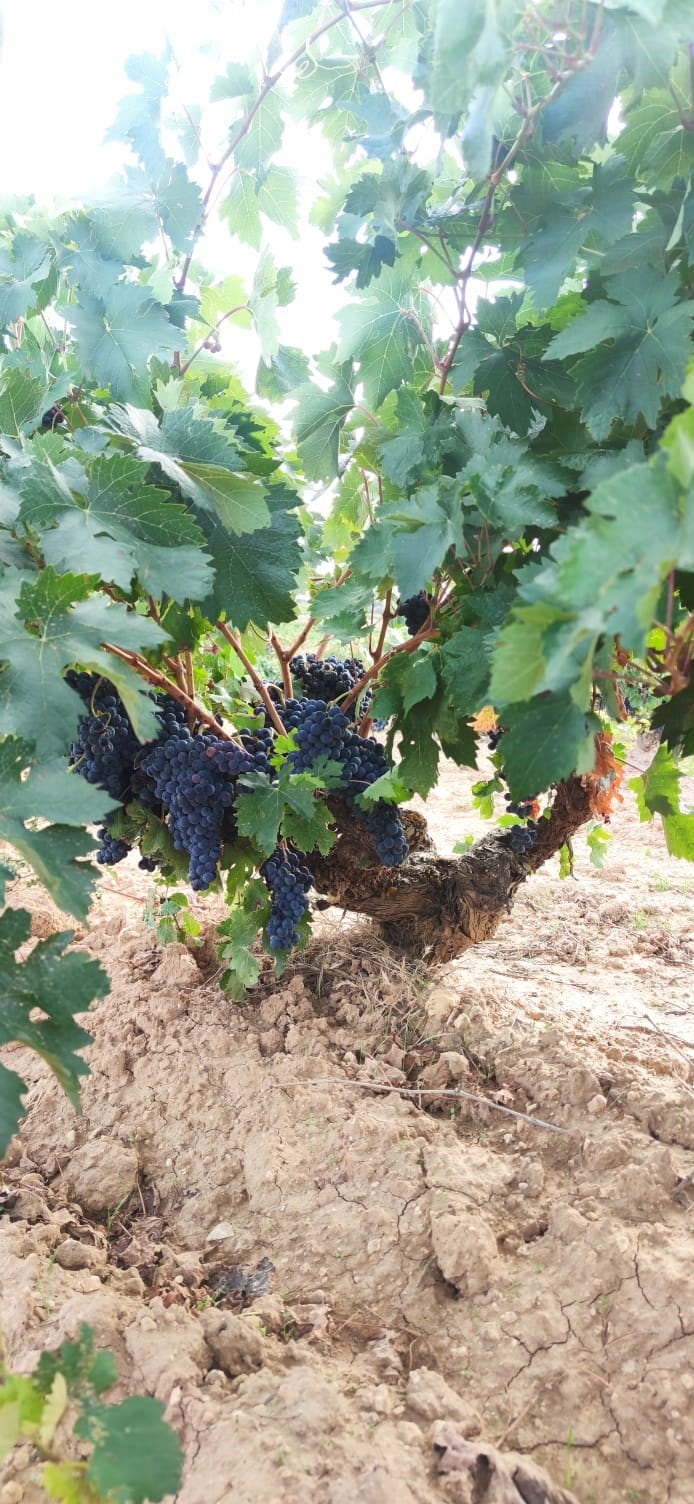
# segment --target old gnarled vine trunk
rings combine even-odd
[[[460,857],[437,856],[424,819],[414,811],[401,811],[411,853],[401,868],[384,870],[375,863],[368,833],[339,798],[330,801],[340,835],[328,857],[312,856],[307,859],[319,890],[329,904],[363,914],[378,922],[389,942],[413,955],[427,954],[438,960],[452,960],[473,945],[490,938],[510,910],[517,887],[570,839],[592,816],[593,780],[572,776],[557,786],[550,814],[539,822],[536,843],[522,856],[512,851],[503,832],[491,832]]]

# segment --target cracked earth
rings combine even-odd
[[[318,938],[279,984],[264,984],[241,1006],[228,1001],[193,953],[176,944],[162,951],[138,917],[147,880],[126,863],[102,892],[91,929],[77,941],[108,966],[114,990],[94,1011],[82,1116],[77,1119],[40,1061],[9,1051],[31,1084],[28,1118],[6,1162],[0,1232],[0,1322],[11,1360],[24,1369],[88,1320],[118,1360],[121,1395],[136,1390],[160,1397],[184,1444],[188,1464],[177,1504],[649,1504],[690,1504],[694,1495],[694,1304],[691,1293],[694,1192],[694,1036],[692,879],[627,801],[614,818],[610,861],[597,873],[578,846],[574,878],[560,885],[555,870],[535,877],[494,942],[443,971],[395,959],[368,929],[333,915],[320,917]],[[470,810],[470,779],[453,769],[426,811],[442,850],[481,826]],[[42,1498],[29,1449],[18,1448],[4,1466],[0,1504],[37,1504]],[[59,924],[44,901],[18,883],[14,900],[33,908],[37,934]]]

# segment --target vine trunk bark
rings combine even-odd
[[[384,869],[376,864],[368,833],[339,798],[329,800],[340,835],[328,857],[313,855],[306,859],[325,903],[369,916],[380,925],[388,942],[412,955],[428,955],[437,960],[450,960],[464,953],[469,947],[490,938],[511,908],[516,889],[569,840],[594,814],[594,780],[573,775],[558,785],[549,816],[540,820],[535,845],[522,856],[512,851],[506,833],[497,831],[479,840],[470,850],[457,857],[437,856],[423,817],[411,810],[400,811],[411,852],[400,869]]]

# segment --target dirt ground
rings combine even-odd
[[[108,966],[114,990],[89,1016],[95,1039],[78,1119],[40,1061],[15,1048],[8,1053],[31,1082],[28,1117],[3,1171],[0,1229],[0,1321],[12,1363],[26,1369],[87,1320],[118,1359],[122,1394],[136,1390],[159,1396],[184,1443],[188,1464],[177,1504],[566,1504],[690,1504],[694,1496],[694,1230],[694,874],[667,854],[658,825],[640,827],[630,795],[614,817],[606,867],[598,872],[578,841],[574,877],[559,883],[556,863],[531,880],[493,942],[444,969],[397,960],[364,924],[330,913],[319,916],[316,939],[279,983],[265,982],[239,1006],[220,993],[209,957],[175,944],[162,951],[138,915],[149,882],[130,859],[103,884],[90,929],[77,942]],[[426,812],[441,850],[483,827],[471,810],[470,777],[451,767]],[[33,1504],[42,1498],[31,1453],[26,1447],[10,1456],[0,1486],[0,1504]],[[11,901],[29,903],[39,934],[59,924],[44,897],[19,883]]]

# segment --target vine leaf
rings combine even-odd
[[[602,633],[619,634],[623,646],[638,656],[643,652],[664,579],[678,562],[683,569],[694,567],[694,540],[686,502],[662,459],[614,473],[596,487],[586,504],[588,515],[551,546],[546,564],[528,572],[528,584],[521,576],[516,607],[496,639],[490,696],[495,705],[517,702],[521,695],[571,688],[576,703],[588,704],[593,656]]]
[[[330,817],[325,805],[315,798],[316,792],[323,787],[320,777],[308,773],[292,774],[286,765],[281,769],[278,783],[272,784],[264,775],[249,775],[241,780],[245,792],[239,801],[236,814],[239,833],[249,838],[265,857],[271,856],[280,835],[294,840],[301,851],[310,851],[316,847],[325,855],[332,847],[336,838],[330,827]]]
[[[17,1074],[0,1064],[0,1160],[4,1155],[8,1146],[16,1132],[24,1112],[22,1097],[27,1088],[26,1084]],[[0,1012],[0,1034],[2,1030],[2,1016]]]
[[[50,269],[51,261],[47,245],[32,235],[21,232],[14,237],[11,253],[4,249],[0,250],[0,327],[5,328],[26,314],[35,299],[35,288],[47,275]],[[0,432],[9,432],[0,423]]]
[[[46,562],[66,571],[77,557],[85,571],[95,574],[128,592],[136,576],[145,591],[157,598],[166,593],[175,600],[200,599],[210,591],[210,565],[202,550],[204,537],[191,515],[164,490],[145,483],[146,467],[132,456],[109,454],[96,457],[86,482],[73,494],[56,474],[52,492],[39,472],[23,483],[20,521],[40,534],[42,551]]]
[[[340,434],[346,419],[354,405],[354,396],[347,382],[340,379],[326,392],[310,384],[303,385],[295,395],[299,404],[294,417],[294,427],[298,451],[307,478],[311,480],[329,480],[338,475]]]
[[[582,712],[567,694],[544,696],[508,706],[507,714],[509,728],[504,737],[504,773],[513,799],[530,798],[565,778],[572,772],[589,772],[594,764],[594,735],[600,728],[600,722],[594,715]]]
[[[576,383],[583,419],[596,439],[606,439],[616,418],[633,424],[642,416],[648,427],[655,427],[663,396],[678,397],[691,354],[691,327],[694,309],[678,299],[678,278],[674,273],[664,278],[648,267],[609,280],[610,300],[600,299],[589,305],[585,313],[562,329],[548,345],[546,360],[582,356],[569,366]]]
[[[96,875],[94,867],[83,860],[94,848],[94,842],[82,826],[99,822],[113,804],[109,796],[68,772],[64,763],[31,765],[31,748],[17,738],[7,737],[0,744],[0,838],[20,853],[47,888],[59,908],[80,918],[86,918]],[[34,822],[38,819],[52,822],[37,829]]]
[[[214,426],[212,421],[198,416],[189,409],[165,413],[160,427],[151,412],[129,406],[112,408],[112,421],[120,432],[137,444],[137,452],[141,460],[156,464],[205,515],[212,514],[224,530],[241,535],[260,531],[269,525],[270,514],[262,483],[256,477],[243,474],[245,467],[238,450]],[[204,531],[205,523],[201,515],[199,521]]]
[[[689,860],[694,860],[694,813],[682,811],[680,789],[682,773],[668,748],[662,744],[648,769],[641,775],[629,780],[629,786],[636,796],[638,810],[641,821],[651,821],[656,813],[661,816],[666,843],[670,855]]]
[[[92,1404],[75,1423],[75,1434],[94,1443],[94,1449],[87,1468],[87,1477],[100,1494],[126,1504],[146,1504],[146,1500],[155,1502],[179,1491],[182,1475],[183,1457],[176,1433],[163,1420],[165,1405],[151,1397],[137,1395],[114,1405]]]
[[[149,397],[148,365],[150,358],[171,354],[179,345],[180,337],[162,306],[154,300],[145,288],[129,283],[116,283],[102,299],[82,292],[79,305],[71,305],[63,311],[74,331],[84,372],[98,386],[108,388],[115,399],[126,400],[138,395]]]
[[[200,512],[198,519],[205,535],[215,570],[215,587],[202,605],[205,612],[212,621],[225,614],[232,625],[245,630],[251,620],[258,627],[292,621],[296,613],[292,588],[302,561],[299,539],[301,534],[299,522],[288,508],[296,506],[296,498],[281,484],[268,487],[267,498],[272,526],[242,537],[234,537],[207,513]]]
[[[422,342],[416,298],[408,279],[394,271],[380,279],[377,291],[339,313],[338,320],[342,331],[337,354],[338,362],[354,359],[359,362],[359,372],[369,406],[378,408],[388,394],[411,376],[413,359]]]
[[[129,667],[104,650],[101,644],[110,640],[126,650],[156,648],[166,640],[166,634],[155,622],[103,597],[89,596],[95,582],[90,577],[58,573],[49,565],[38,574],[7,576],[0,584],[0,637],[5,668],[0,677],[0,732],[20,734],[47,758],[67,754],[82,706],[76,693],[66,685],[61,673],[73,662],[108,678],[117,686],[137,735],[144,741],[157,734],[157,723],[151,702],[142,690],[142,683]]]
[[[28,957],[18,964],[14,953],[30,938],[31,918],[26,910],[7,909],[0,919],[0,980],[3,998],[0,1014],[0,1045],[15,1041],[26,1045],[46,1060],[72,1103],[78,1106],[79,1078],[87,1072],[87,1065],[77,1052],[91,1042],[91,1037],[75,1020],[75,1015],[86,1012],[95,998],[106,996],[109,989],[108,978],[97,962],[80,953],[65,951],[73,933],[68,931],[38,942]],[[31,1013],[39,1008],[43,1016],[37,1019]],[[13,1097],[16,1101],[15,1084],[10,1081]],[[0,1154],[7,1145],[0,1143]]]
[[[40,417],[45,405],[47,388],[45,382],[39,378],[28,378],[18,369],[11,369],[5,373],[0,394],[0,433],[18,439],[28,426],[35,426]]]

